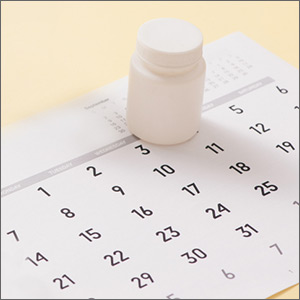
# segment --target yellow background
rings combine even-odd
[[[1,1],[1,62],[2,84],[1,125],[9,124],[55,106],[122,77],[128,74],[129,60],[135,48],[136,34],[140,25],[149,19],[163,17],[174,17],[184,19],[191,22],[200,28],[204,36],[204,45],[235,31],[240,31],[256,41],[297,68],[299,64],[299,1],[160,1],[156,2],[126,1],[103,2],[99,1]],[[299,298],[299,285],[278,294],[273,298],[284,299]]]

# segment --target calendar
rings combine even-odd
[[[265,298],[297,283],[299,276],[299,197],[298,192],[299,172],[299,76],[297,70],[241,33],[237,32],[204,46],[204,57],[207,63],[207,71],[201,125],[196,135],[187,142],[172,146],[161,146],[148,143],[132,135],[126,127],[126,111],[127,77],[119,80],[61,106],[5,127],[2,131],[2,185],[1,189],[2,223],[2,299],[164,299]]]

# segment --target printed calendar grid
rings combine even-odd
[[[1,189],[1,197],[5,196],[36,183],[62,172],[66,171],[71,168],[75,167],[119,148],[127,145],[139,139],[132,135],[110,144],[76,158],[47,170],[28,178],[10,185]],[[215,107],[223,104],[239,97],[264,86],[274,81],[271,77],[266,77],[253,83],[247,85],[237,90],[213,100],[203,105],[202,112],[205,112]]]
[[[5,212],[2,238],[5,246],[5,295],[26,298],[122,298],[140,299],[145,298],[173,299],[186,298],[258,298],[267,297],[297,282],[297,235],[298,205],[295,188],[297,181],[295,162],[299,147],[294,126],[297,119],[297,106],[293,105],[295,98],[295,85],[283,83],[281,78],[270,71],[271,76],[256,76],[262,79],[246,85],[232,93],[228,87],[224,96],[214,99],[214,107],[204,105],[204,116],[198,136],[188,142],[173,148],[147,144],[131,135],[78,157],[77,165],[72,166],[72,160],[47,170],[47,178],[33,182],[30,186],[11,193],[3,202]],[[99,106],[95,107],[94,117],[106,117],[107,125],[119,132],[117,120],[121,120],[124,110],[114,93],[106,105],[113,105],[107,114],[99,113],[103,108]],[[244,68],[236,68],[242,57],[234,55],[232,64],[227,54],[225,72],[234,77]],[[255,69],[255,65],[247,62],[245,68]],[[108,99],[109,95],[104,93],[100,99]],[[210,88],[216,89],[216,84],[211,81]],[[130,137],[134,139],[127,144],[125,140]],[[216,75],[219,83],[225,80]],[[233,64],[234,71],[227,70]],[[87,107],[94,101],[87,101]],[[221,58],[218,66],[222,68]],[[232,100],[230,104],[222,105]]]

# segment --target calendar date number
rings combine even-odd
[[[266,196],[270,194],[272,192],[274,192],[278,190],[278,187],[276,185],[268,183],[270,182],[268,181],[263,182],[261,185],[259,185],[255,186],[254,188],[255,190],[259,190],[261,192],[262,196]]]
[[[91,229],[85,230],[85,231],[80,233],[79,236],[80,236],[84,237],[87,241],[91,242],[96,239],[100,239],[101,238],[101,234],[99,232],[93,231],[93,228],[89,228]]]
[[[169,226],[165,228],[161,231],[156,232],[156,236],[162,236],[163,242],[167,242],[172,240],[172,239],[177,237],[180,236],[180,232],[176,230],[173,230],[172,226]]]
[[[235,229],[235,231],[241,231],[243,237],[248,237],[252,236],[253,233],[258,233],[258,229],[257,231],[255,228],[248,224],[243,225],[245,226],[241,226]],[[247,228],[248,230],[245,229]]]
[[[208,208],[204,211],[207,213],[211,213],[211,214],[214,220],[215,219],[219,218],[221,217],[223,212],[231,213],[230,212],[230,210],[222,204],[220,203],[217,204],[217,209],[212,208]]]
[[[61,290],[68,288],[70,285],[71,284],[75,284],[75,283],[70,277],[65,274],[60,277],[62,278],[57,278],[53,279],[54,284],[56,282],[60,283],[59,284],[59,286]]]
[[[192,252],[188,252],[181,254],[181,257],[186,257],[188,261],[188,263],[193,264],[197,262],[198,262],[199,259],[205,259],[207,256],[207,254],[202,250],[198,248],[194,248],[194,249],[190,251]]]
[[[105,255],[103,258],[110,261],[111,266],[115,266],[130,259],[130,257],[125,257],[122,251],[118,250],[115,250],[112,255]]]
[[[148,286],[150,280],[150,283],[154,283],[154,281],[150,274],[148,273],[143,273],[138,277],[134,277],[131,279],[131,283],[132,282],[136,281],[138,286],[140,289],[145,287]],[[143,283],[146,281],[148,281],[148,283]]]

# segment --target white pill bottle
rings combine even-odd
[[[130,66],[128,86],[127,113],[127,124],[130,132],[143,140],[154,144],[167,145],[177,144],[186,141],[195,135],[199,128],[203,98],[206,65],[202,55],[203,38],[199,29],[191,23],[180,19],[170,18],[161,18],[148,21],[139,28],[137,37],[136,50],[131,59]]]

